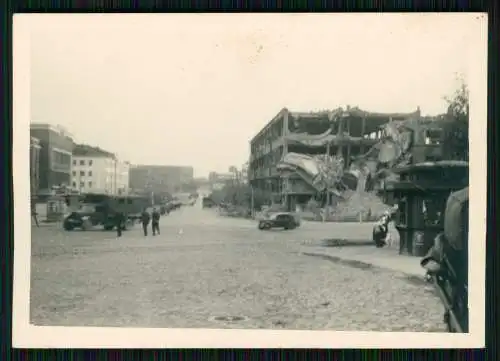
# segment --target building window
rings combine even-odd
[[[77,161],[75,160],[73,160],[73,165],[77,165]]]
[[[80,176],[83,176],[81,177],[85,176],[85,171],[80,171]]]
[[[84,181],[80,182],[80,188],[84,188],[85,186],[84,182],[82,182]]]
[[[88,171],[88,176],[91,177],[92,175],[92,171]]]
[[[62,152],[56,149],[52,149],[52,155],[51,159],[52,169],[56,171],[68,172],[69,174],[71,167],[71,155],[64,152]]]
[[[75,188],[76,188],[76,183],[74,180],[72,183],[72,187]]]
[[[93,165],[93,160],[89,160],[88,164],[89,163],[88,165],[91,166]]]
[[[76,171],[72,171],[72,175],[75,176],[76,176]]]
[[[85,165],[85,160],[80,160],[80,165]]]
[[[91,188],[92,188],[92,181],[89,181],[88,183],[88,187]]]

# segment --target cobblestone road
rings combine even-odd
[[[66,232],[50,227],[32,228],[31,321],[37,325],[161,327],[257,328],[365,331],[442,331],[442,308],[437,298],[426,287],[385,270],[358,268],[304,255],[299,251],[301,242],[314,230],[310,224],[293,231],[259,231],[253,221],[218,217],[213,211],[187,207],[161,219],[162,236],[144,238],[139,227],[124,233],[123,238],[116,238],[115,233],[102,231]],[[244,318],[227,321],[216,320],[220,316],[231,316]],[[337,224],[339,230],[347,225]]]

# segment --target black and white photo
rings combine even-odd
[[[486,187],[486,14],[191,14],[23,15],[14,20],[14,182],[15,206],[14,343],[24,347],[129,347],[480,347],[484,342],[484,294]]]

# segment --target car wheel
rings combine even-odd
[[[64,225],[64,229],[67,231],[72,231],[74,229],[73,226],[67,223],[65,224]]]
[[[267,230],[271,228],[271,224],[270,224],[267,222],[261,222],[263,223],[259,223],[259,229],[263,230]]]

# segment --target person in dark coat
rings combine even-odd
[[[125,216],[123,212],[120,211],[116,213],[115,218],[115,223],[117,231],[117,236],[120,237],[121,237],[122,233],[122,229],[125,222]]]
[[[37,216],[38,214],[34,208],[31,212],[32,218],[34,220],[36,227],[39,227],[39,224]]]
[[[160,234],[159,221],[161,216],[160,215],[160,214],[156,208],[154,208],[152,214],[152,228],[153,236],[157,234],[156,233],[159,235]]]
[[[141,216],[141,221],[144,233],[144,237],[148,235],[148,229],[147,229],[151,219],[150,215],[146,208],[145,208],[142,213]]]

